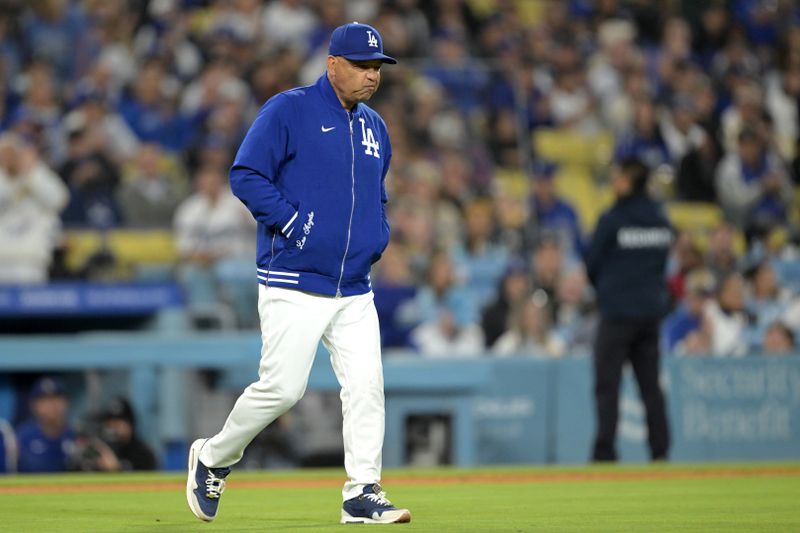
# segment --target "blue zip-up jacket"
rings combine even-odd
[[[387,197],[384,182],[391,158],[391,148],[385,123],[377,113],[363,103],[357,104],[350,113],[343,108],[327,78],[324,74],[314,85],[290,90],[276,95],[265,103],[240,146],[230,173],[231,190],[249,209],[258,223],[257,238],[257,279],[262,284],[333,296],[348,296],[368,293],[371,289],[369,274],[371,265],[379,259],[389,240],[389,228],[385,211]]]

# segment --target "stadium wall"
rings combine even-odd
[[[590,357],[582,356],[551,360],[524,358],[460,358],[430,359],[418,356],[387,356],[384,361],[387,403],[386,466],[398,466],[408,461],[406,433],[409,416],[439,416],[448,422],[452,463],[462,465],[518,463],[582,463],[587,461],[594,424]],[[673,442],[671,458],[676,461],[800,459],[800,356],[770,358],[753,356],[739,359],[667,358],[663,364],[662,381],[667,392]],[[34,371],[74,371],[90,369],[121,369],[129,371],[129,390],[144,433],[162,450],[165,443],[185,442],[191,439],[186,422],[190,401],[185,369],[216,369],[224,371],[219,386],[233,392],[241,389],[255,378],[260,340],[257,334],[241,334],[174,336],[130,334],[100,334],[30,338],[9,336],[0,338],[0,373]],[[646,461],[646,418],[630,373],[626,371],[620,403],[619,447],[623,461]],[[309,390],[334,391],[339,389],[325,353],[321,348],[309,379]],[[0,402],[8,402],[9,395],[0,393]]]

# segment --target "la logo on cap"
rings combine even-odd
[[[371,26],[355,21],[338,27],[332,32],[328,49],[329,55],[334,56],[341,56],[353,61],[362,61],[379,60],[385,63],[394,64],[398,61],[383,53],[383,43],[379,31]]]

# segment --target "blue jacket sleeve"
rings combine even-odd
[[[258,222],[288,235],[297,216],[297,210],[282,194],[276,184],[283,166],[292,156],[291,140],[286,115],[289,110],[289,104],[284,95],[278,95],[267,102],[261,109],[246,135],[239,149],[230,172],[230,183],[232,192],[245,204]]]

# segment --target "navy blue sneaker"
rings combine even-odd
[[[408,509],[395,508],[387,498],[378,483],[364,486],[362,494],[356,497],[345,501],[342,508],[341,519],[341,524],[354,523],[377,524],[400,523],[407,523],[411,521],[411,515]]]
[[[225,486],[225,478],[230,472],[230,468],[208,468],[199,461],[200,451],[207,439],[198,439],[192,443],[189,451],[188,468],[188,475],[186,491],[187,499],[190,509],[196,517],[204,521],[212,521],[216,517],[220,498]]]

